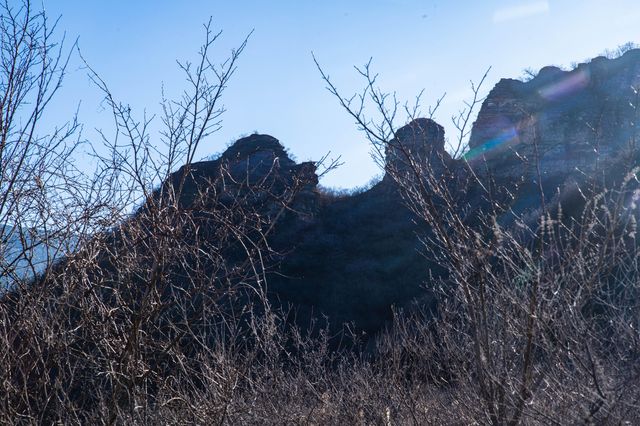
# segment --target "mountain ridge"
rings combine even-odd
[[[577,217],[584,200],[578,195],[585,187],[596,183],[602,188],[620,184],[629,168],[638,163],[638,155],[634,148],[637,92],[640,85],[640,50],[635,49],[613,60],[599,57],[568,72],[552,66],[542,68],[536,77],[527,82],[511,79],[501,79],[485,98],[472,129],[468,150],[460,159],[453,159],[444,149],[444,129],[432,119],[416,119],[396,131],[386,150],[385,175],[381,181],[368,190],[351,197],[322,201],[316,185],[311,192],[314,206],[318,206],[300,235],[292,235],[285,231],[283,238],[295,248],[280,264],[282,274],[272,277],[272,290],[277,299],[307,313],[297,315],[308,320],[315,315],[324,314],[338,322],[352,322],[372,334],[392,317],[392,307],[406,306],[417,297],[429,304],[430,284],[428,277],[443,276],[438,266],[417,254],[419,247],[416,236],[429,230],[415,225],[416,218],[405,206],[405,200],[389,173],[390,167],[398,175],[407,172],[407,154],[441,171],[448,170],[452,191],[465,191],[469,222],[477,220],[488,206],[477,185],[461,188],[466,169],[470,168],[482,183],[492,181],[502,189],[510,209],[498,218],[504,226],[511,226],[517,217],[536,221],[542,199],[556,207],[561,205],[568,219]],[[405,154],[397,149],[397,145],[404,146]]]

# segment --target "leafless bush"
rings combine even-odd
[[[239,341],[240,335],[257,345],[251,321],[265,321],[271,318],[265,296],[264,267],[271,253],[267,239],[279,218],[290,210],[290,204],[308,177],[284,175],[275,161],[266,172],[254,173],[249,159],[220,158],[211,171],[193,161],[201,141],[219,129],[223,109],[219,102],[247,40],[218,65],[210,52],[220,33],[213,33],[209,23],[206,27],[206,40],[195,64],[181,63],[189,87],[178,101],[163,101],[164,149],[152,144],[147,118],[137,121],[130,108],[114,99],[104,81],[90,69],[91,76],[112,111],[116,127],[114,136],[103,135],[104,148],[95,150],[98,167],[94,175],[83,174],[73,167],[75,121],[49,136],[40,136],[40,123],[46,106],[61,84],[68,58],[54,41],[45,13],[34,11],[27,0],[17,8],[5,2],[2,17],[2,136],[0,148],[1,170],[0,231],[0,276],[7,287],[0,303],[2,322],[0,380],[3,388],[0,409],[2,422],[115,423],[127,418],[148,422],[149,407],[163,407],[167,386],[204,388],[219,367],[203,361],[224,355],[228,344],[235,348],[230,355],[238,359],[249,343]],[[35,262],[35,247],[45,246],[45,261]],[[242,366],[227,361],[221,368],[231,374]],[[135,205],[141,206],[132,217],[128,213]]]
[[[179,100],[163,102],[161,148],[152,143],[148,119],[137,120],[129,107],[113,98],[106,83],[90,70],[114,116],[115,135],[103,134],[103,148],[94,150],[99,168],[91,175],[74,168],[74,152],[80,145],[77,120],[44,137],[38,124],[65,74],[68,55],[62,44],[53,41],[54,27],[26,1],[17,8],[5,1],[0,26],[2,52],[0,170],[0,281],[6,286],[0,300],[0,423],[187,424],[478,424],[621,423],[638,417],[639,347],[637,222],[628,204],[638,202],[637,168],[611,186],[594,182],[581,193],[579,214],[564,214],[561,205],[544,199],[536,216],[513,218],[514,227],[504,226],[498,218],[509,209],[499,185],[467,164],[453,171],[453,160],[441,154],[426,157],[411,151],[395,130],[401,110],[411,119],[418,116],[419,100],[402,108],[392,96],[378,89],[369,64],[360,71],[367,84],[360,96],[344,99],[324,74],[325,82],[373,143],[381,165],[402,193],[410,210],[429,228],[423,238],[425,255],[447,271],[444,277],[431,277],[439,296],[436,314],[423,307],[398,313],[390,328],[364,349],[353,335],[355,350],[336,350],[328,328],[302,332],[288,321],[294,313],[275,311],[268,302],[267,272],[275,257],[269,241],[283,217],[295,213],[295,199],[311,176],[283,173],[277,162],[254,164],[251,160],[224,156],[205,164],[194,161],[199,144],[220,127],[220,101],[246,40],[221,63],[214,62],[211,51],[219,35],[206,26],[206,40],[195,64],[182,64],[188,87]],[[479,88],[474,86],[473,99],[455,119],[460,135],[453,157],[461,157],[473,109],[480,103]],[[478,187],[486,215],[473,215],[462,203],[461,191]],[[366,107],[372,107],[378,121],[369,121]],[[390,152],[398,161],[392,164],[384,159]]]
[[[87,187],[74,166],[73,157],[80,144],[77,119],[73,118],[66,124],[43,135],[39,123],[51,100],[60,87],[69,58],[69,51],[63,41],[53,39],[57,24],[49,21],[44,14],[34,12],[28,2],[14,6],[5,1],[0,22],[1,75],[0,89],[0,282],[5,287],[10,281],[15,285],[28,281],[47,263],[67,250],[73,233],[80,233],[88,220],[77,214],[99,208],[91,198],[93,188]]]
[[[638,416],[638,391],[628,384],[638,380],[638,282],[635,213],[627,207],[637,192],[637,169],[629,167],[627,176],[608,186],[594,180],[580,191],[578,214],[564,218],[560,198],[550,201],[539,184],[540,207],[536,216],[512,218],[515,226],[506,226],[501,218],[510,214],[507,185],[482,172],[482,166],[454,161],[447,152],[417,153],[410,142],[415,136],[397,132],[397,121],[403,110],[414,132],[424,133],[421,120],[415,120],[418,106],[402,108],[395,96],[378,89],[370,63],[358,71],[365,81],[364,92],[344,98],[318,65],[329,90],[377,149],[379,160],[405,198],[406,204],[429,229],[423,237],[426,259],[446,269],[443,277],[433,277],[430,284],[440,290],[437,313],[424,313],[422,321],[413,316],[396,321],[392,336],[381,340],[380,353],[400,363],[392,370],[426,374],[431,401],[444,403],[436,412],[465,423],[500,424],[537,423],[620,423]],[[463,120],[479,102],[479,86],[472,85],[473,99],[455,121],[460,133],[457,145],[463,147],[470,120]],[[470,211],[465,197],[472,188],[480,192],[478,212]],[[538,141],[534,138],[532,151],[536,154]],[[537,182],[542,182],[538,166]]]

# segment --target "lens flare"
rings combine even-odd
[[[586,70],[580,70],[570,74],[569,76],[565,77],[559,81],[548,85],[540,89],[539,92],[540,96],[547,100],[554,101],[576,92],[587,86],[590,80],[590,73]]]
[[[546,112],[536,114],[521,122],[516,124],[511,122],[504,116],[497,120],[489,127],[488,138],[480,145],[472,149],[463,155],[463,159],[470,161],[483,156],[488,153],[513,146],[519,143],[518,129],[526,128],[531,125],[530,119],[537,120],[543,119],[549,115],[560,114],[564,113],[567,108],[571,107],[571,101],[568,97],[576,94],[588,85],[590,81],[590,74],[588,70],[577,70],[559,80],[544,86],[538,90],[538,94],[544,99],[548,101],[564,101],[557,104],[553,107],[548,107]]]
[[[514,145],[518,142],[518,135],[515,126],[508,126],[510,127],[504,128],[494,137],[486,141],[482,144],[472,149],[463,155],[463,157],[466,161],[470,161],[481,156],[490,151]],[[496,126],[495,128],[501,128]]]

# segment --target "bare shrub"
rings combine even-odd
[[[630,205],[638,201],[637,169],[632,167],[613,184],[594,181],[580,192],[577,212],[569,214],[540,190],[541,207],[534,215],[513,218],[514,227],[501,224],[500,216],[509,210],[504,188],[466,163],[454,171],[452,159],[440,154],[426,158],[411,150],[396,130],[398,115],[417,118],[420,104],[400,106],[394,97],[379,90],[369,65],[359,71],[366,81],[365,93],[344,99],[324,74],[325,82],[373,143],[380,163],[401,192],[409,208],[428,230],[423,237],[425,255],[444,269],[445,275],[429,277],[439,299],[435,312],[422,305],[397,313],[393,324],[372,343],[365,344],[345,326],[350,349],[336,348],[330,327],[301,330],[290,323],[296,312],[277,312],[269,303],[267,273],[278,257],[269,242],[284,217],[296,214],[296,196],[315,178],[309,172],[285,173],[276,162],[222,156],[213,162],[195,163],[198,145],[220,127],[220,100],[247,40],[218,64],[211,51],[219,35],[206,26],[206,39],[195,64],[181,64],[188,86],[180,100],[163,102],[161,148],[152,143],[148,119],[137,120],[129,107],[115,100],[97,73],[90,72],[115,117],[115,136],[102,135],[105,148],[95,149],[99,169],[89,176],[74,167],[74,150],[78,149],[77,120],[45,137],[38,125],[64,74],[68,53],[52,39],[54,27],[25,0],[18,8],[4,2],[0,30],[2,51],[0,169],[0,278],[6,287],[0,299],[0,423],[159,424],[513,424],[620,423],[638,418],[639,349],[637,223]],[[460,133],[452,158],[462,157],[473,109],[482,101],[476,85],[469,106],[454,119]],[[460,194],[472,187],[479,191],[484,215],[470,213]],[[369,120],[366,107],[372,107],[377,121]],[[390,152],[397,161],[391,164],[385,158]]]
[[[276,161],[255,173],[250,159],[222,158],[206,165],[193,162],[199,145],[205,138],[219,129],[222,112],[221,96],[235,70],[236,62],[246,44],[246,40],[218,65],[210,52],[220,33],[212,33],[211,24],[206,25],[206,39],[195,64],[181,63],[188,87],[178,101],[163,101],[163,150],[152,143],[147,120],[137,121],[130,108],[114,99],[104,81],[92,70],[91,77],[102,92],[115,120],[115,136],[102,135],[105,148],[94,150],[99,165],[94,175],[84,175],[73,167],[73,151],[77,145],[67,143],[78,126],[75,122],[49,136],[38,136],[43,111],[61,83],[68,58],[54,41],[45,13],[35,12],[28,0],[16,8],[5,2],[2,15],[3,107],[2,143],[0,147],[2,196],[0,214],[2,245],[20,243],[15,251],[2,250],[0,274],[8,288],[0,303],[2,321],[0,378],[3,390],[0,406],[2,422],[114,423],[129,419],[147,422],[150,411],[177,397],[165,394],[168,384],[203,389],[220,369],[202,361],[221,356],[210,348],[235,347],[230,356],[237,360],[250,343],[237,340],[248,335],[255,345],[259,335],[250,335],[251,321],[271,319],[265,295],[265,268],[271,252],[267,239],[279,218],[290,210],[291,202],[310,176],[284,174]],[[33,249],[42,244],[46,249],[46,262],[36,265]],[[241,365],[230,364],[219,367],[232,378]],[[135,204],[141,206],[132,217],[128,213]],[[17,270],[27,264],[30,275]]]
[[[432,277],[430,284],[440,292],[436,314],[427,311],[420,317],[399,318],[390,336],[382,340],[381,355],[399,361],[395,371],[427,375],[431,401],[445,403],[436,412],[465,423],[500,424],[538,423],[620,423],[638,415],[638,391],[628,384],[638,380],[638,258],[634,212],[627,207],[638,191],[637,170],[630,164],[627,175],[604,184],[594,179],[581,188],[578,212],[564,218],[561,197],[550,200],[543,190],[539,165],[538,172],[540,207],[534,216],[513,217],[513,226],[504,225],[503,215],[515,214],[509,209],[509,188],[481,170],[483,166],[453,160],[445,151],[422,155],[413,151],[411,136],[397,131],[396,123],[403,111],[414,132],[428,132],[416,118],[419,105],[402,107],[394,96],[379,89],[369,63],[358,71],[365,81],[364,92],[344,98],[318,64],[319,70],[330,91],[372,142],[388,175],[395,181],[409,208],[430,230],[423,236],[424,252],[430,262],[445,268],[445,275]],[[469,120],[460,120],[479,104],[479,86],[472,85],[473,99],[455,122],[460,132],[456,153],[463,152]],[[472,189],[481,194],[476,212],[469,210],[465,196]],[[532,152],[537,153],[538,141],[534,136]],[[393,162],[384,158],[393,152]]]

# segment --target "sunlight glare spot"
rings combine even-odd
[[[547,100],[556,100],[570,94],[574,93],[587,86],[590,79],[590,75],[588,71],[584,70],[575,72],[559,81],[549,85],[539,90],[540,96]]]
[[[511,126],[501,131],[497,136],[488,140],[482,144],[472,149],[462,156],[466,161],[470,161],[492,150],[512,145],[518,142],[518,136],[515,127]]]

